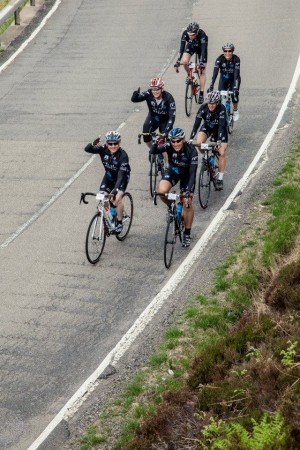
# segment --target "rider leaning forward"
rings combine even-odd
[[[228,139],[228,135],[226,117],[226,108],[220,101],[220,95],[219,91],[213,91],[208,93],[207,102],[201,105],[197,113],[193,128],[190,137],[191,141],[199,130],[196,141],[199,144],[205,143],[208,138],[211,137],[211,141],[219,142],[219,169],[217,181],[217,189],[222,190],[223,188],[223,179],[226,162],[226,154]],[[203,119],[203,124],[200,129],[199,128]],[[199,150],[202,154],[203,151]]]
[[[190,234],[193,221],[194,213],[192,202],[193,193],[195,188],[197,167],[198,167],[198,155],[196,150],[193,145],[189,144],[185,139],[185,132],[180,128],[173,128],[168,135],[169,141],[161,145],[155,144],[151,147],[150,154],[161,154],[166,153],[168,156],[169,166],[164,172],[158,188],[158,192],[163,193],[168,193],[173,186],[180,182],[180,189],[183,193],[184,202],[183,215],[185,229],[183,235],[182,247],[190,247],[191,238]],[[166,197],[161,197],[162,201],[169,205],[169,201]]]

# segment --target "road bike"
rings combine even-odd
[[[187,117],[190,117],[192,109],[193,99],[195,100],[195,103],[199,103],[200,89],[200,74],[204,69],[203,65],[199,64],[197,61],[197,54],[195,58],[195,63],[191,62],[187,64],[179,63],[179,65],[183,65],[188,66],[188,74],[186,79],[185,100],[185,110]],[[176,66],[176,72],[179,73],[179,68]]]
[[[195,147],[199,148],[204,151],[200,170],[199,174],[198,191],[198,196],[200,204],[203,209],[207,208],[211,190],[211,185],[214,185],[215,190],[219,190],[216,185],[218,172],[219,158],[218,143],[210,142],[211,143],[193,144]]]
[[[157,183],[157,178],[159,174],[163,175],[164,165],[164,160],[162,155],[150,155],[149,157],[150,167],[149,172],[150,190],[150,194],[152,198],[153,198]],[[149,132],[151,133],[142,133],[138,134],[138,144],[141,144],[141,136],[151,136],[153,143],[157,143],[159,141],[160,144],[164,144],[166,141],[165,133]]]
[[[232,134],[233,130],[234,121],[233,120],[233,104],[232,99],[233,91],[227,90],[222,90],[220,91],[221,103],[225,106],[226,110],[227,128],[229,134]]]
[[[92,264],[96,264],[99,260],[103,252],[107,237],[114,234],[119,241],[124,241],[130,230],[133,218],[133,200],[131,195],[129,192],[125,192],[122,199],[123,207],[124,205],[122,222],[123,228],[121,233],[117,234],[115,232],[117,221],[116,209],[110,205],[110,199],[116,196],[113,194],[107,194],[101,191],[96,194],[88,192],[86,193],[81,193],[80,203],[82,202],[88,204],[85,196],[95,196],[97,204],[97,212],[92,218],[89,224],[86,235],[85,248],[87,259]]]
[[[172,261],[175,245],[178,236],[181,243],[183,239],[184,221],[182,213],[183,207],[183,199],[184,197],[182,193],[178,194],[174,191],[172,192],[164,193],[154,192],[154,204],[157,205],[157,196],[165,197],[171,202],[168,208],[167,219],[167,224],[165,233],[164,246],[164,262],[166,269],[170,268]]]

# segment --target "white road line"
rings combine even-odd
[[[35,37],[44,26],[48,20],[56,10],[61,2],[61,0],[57,0],[56,2],[51,9],[43,19],[40,24],[33,32],[27,40],[23,42],[21,46],[14,53],[0,68],[0,73],[4,71],[10,63],[14,61],[14,60],[27,46]]]
[[[152,301],[118,343],[105,358],[99,366],[83,384],[49,424],[28,450],[36,450],[41,445],[60,422],[76,412],[80,405],[94,389],[97,385],[97,380],[99,377],[109,365],[115,365],[125,353],[134,341],[141,333],[150,322],[161,307],[166,299],[172,294],[193,264],[198,258],[204,248],[220,226],[225,216],[225,213],[237,195],[245,188],[256,165],[259,160],[268,147],[279,125],[285,111],[292,96],[296,89],[296,84],[299,78],[300,72],[300,54],[298,60],[292,81],[284,101],[276,119],[273,125],[249,167],[211,223],[204,233],[180,266],[172,276],[161,291]]]

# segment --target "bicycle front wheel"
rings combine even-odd
[[[211,185],[210,172],[208,167],[204,167],[202,166],[200,170],[199,177],[198,190],[198,194],[200,205],[203,209],[206,209],[207,207],[210,195]]]
[[[154,191],[156,190],[156,184],[158,169],[157,159],[157,155],[151,155],[150,166],[150,192],[152,199],[154,195]]]
[[[185,94],[185,109],[187,117],[191,116],[193,97],[193,89],[192,82],[193,81],[189,80],[187,82]]]
[[[170,268],[172,260],[174,250],[174,246],[176,241],[176,239],[175,218],[169,216],[168,221],[166,229],[164,247],[164,260],[165,266],[166,268]]]
[[[124,241],[127,236],[130,230],[133,218],[133,200],[131,194],[127,191],[123,196],[122,201],[124,206],[123,213],[123,221],[122,219],[123,228],[120,234],[117,234],[116,237],[119,241]]]
[[[102,213],[96,213],[92,219],[87,230],[85,247],[87,259],[92,264],[96,264],[99,260],[103,251],[105,245],[106,239],[106,234],[105,225]]]

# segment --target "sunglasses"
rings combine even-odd
[[[107,142],[107,145],[112,146],[117,146],[120,144],[117,142]]]
[[[183,140],[182,139],[179,139],[175,140],[171,140],[172,143],[179,143]]]
[[[162,89],[159,87],[151,87],[152,92],[153,91],[157,91]]]
[[[224,50],[224,53],[232,53],[234,51],[230,50]]]

